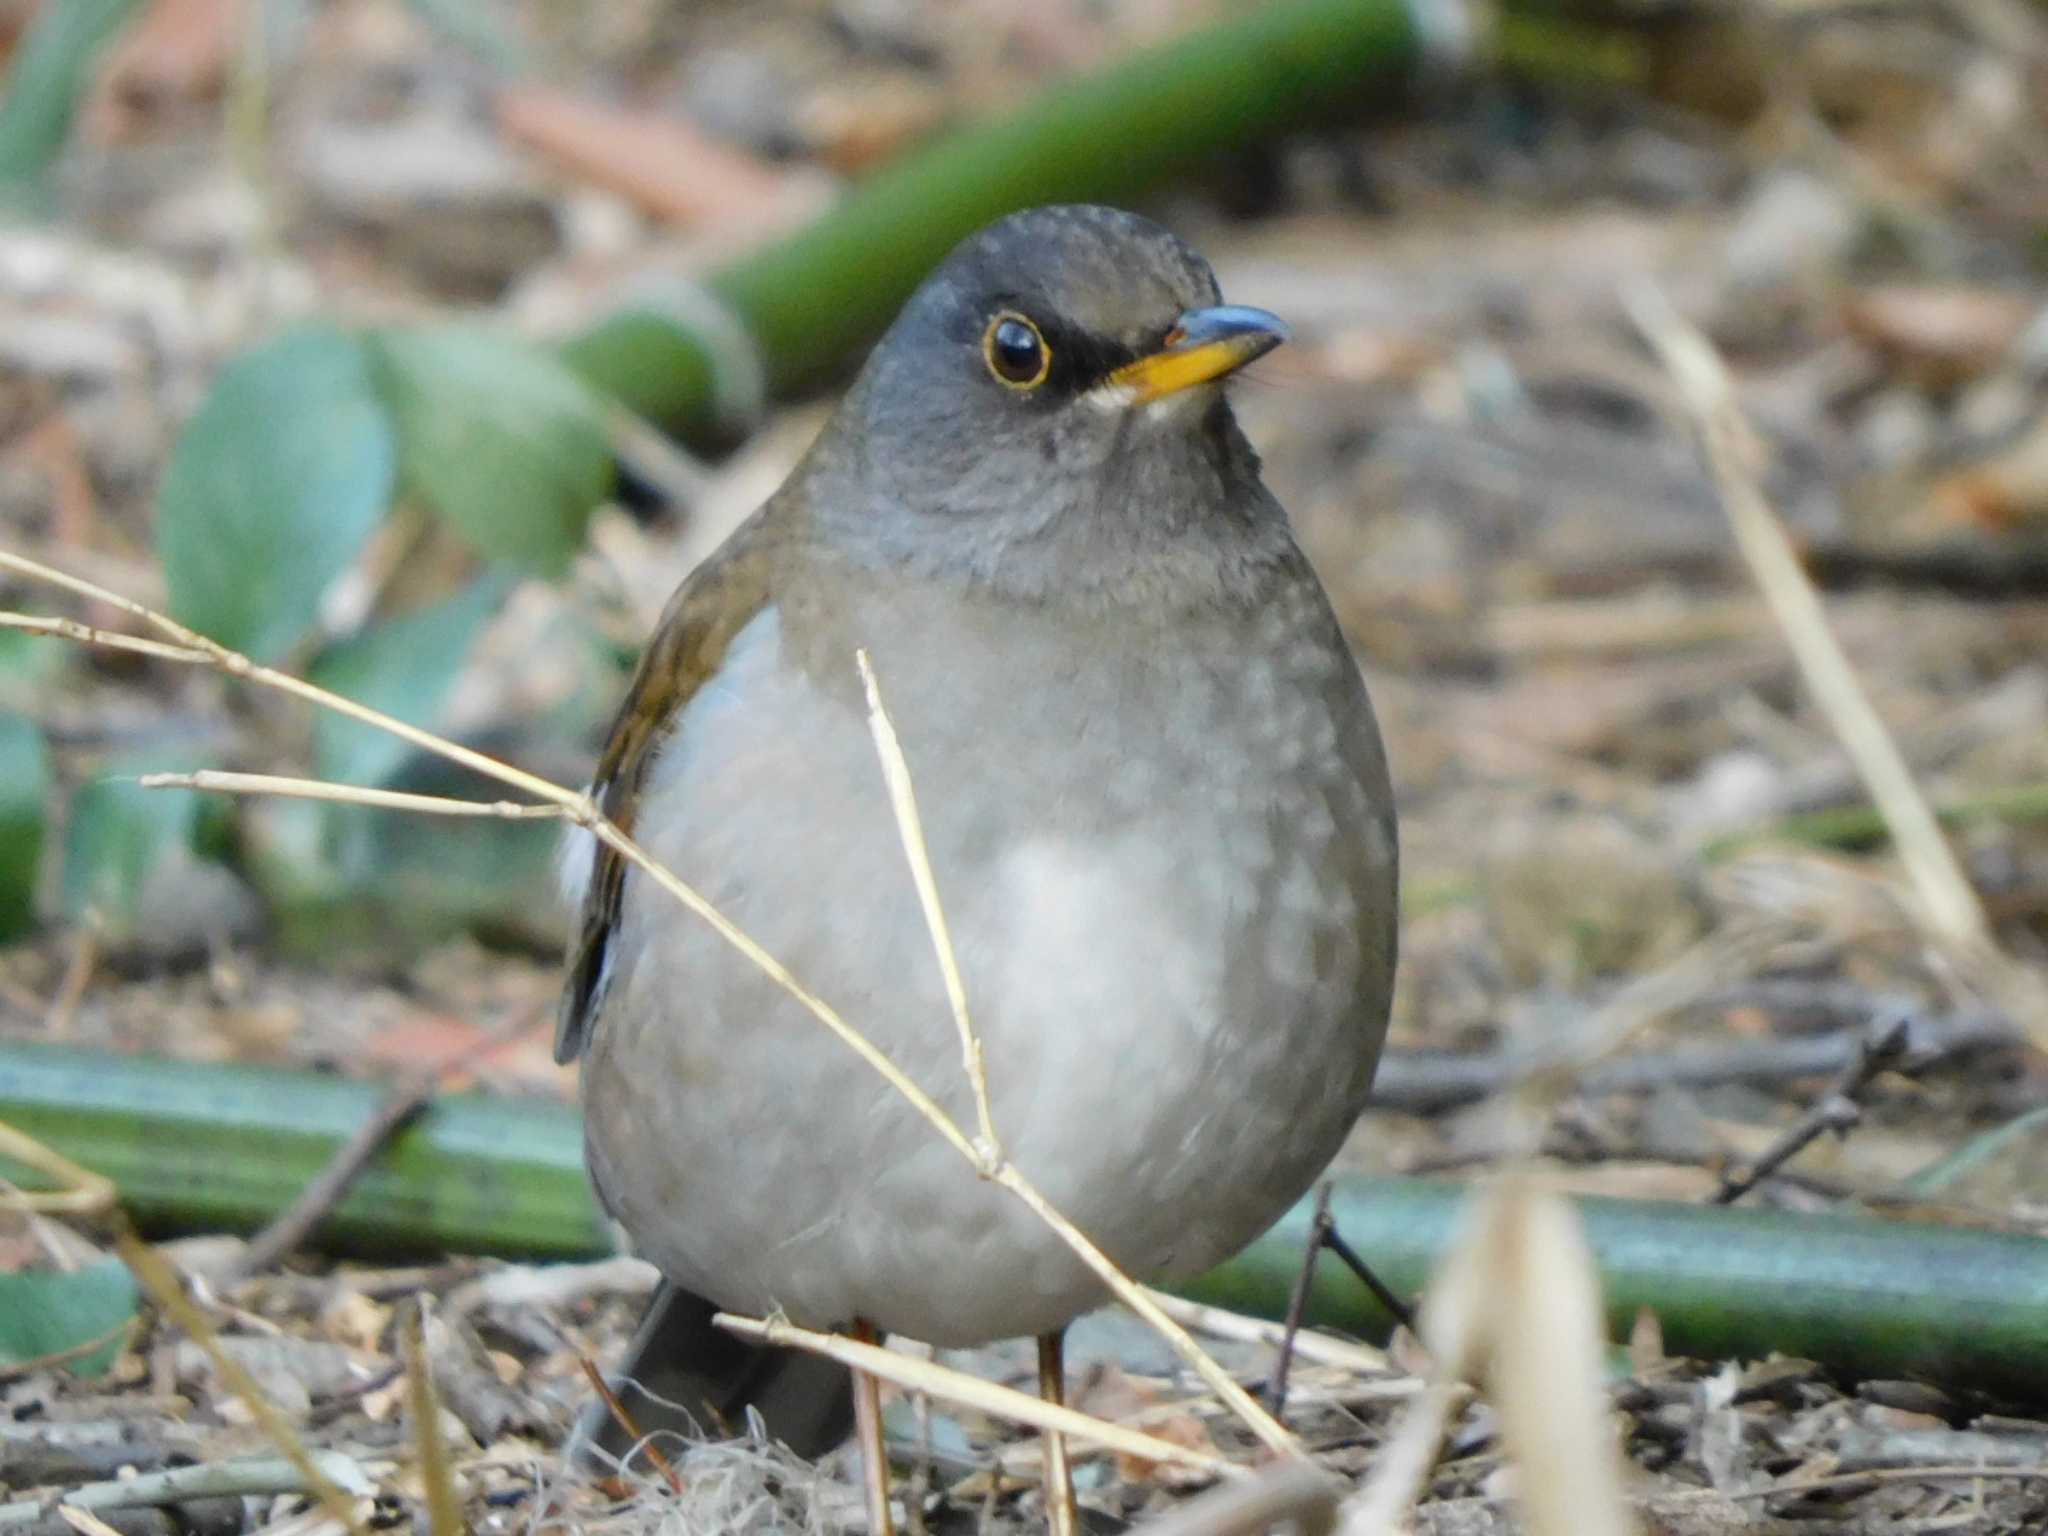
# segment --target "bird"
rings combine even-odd
[[[1191,1277],[1243,1248],[1310,1187],[1362,1114],[1387,1026],[1396,957],[1397,833],[1386,753],[1356,660],[1230,406],[1224,382],[1288,336],[1272,312],[1224,303],[1210,265],[1161,224],[1120,209],[1067,204],[1014,212],[963,239],[910,296],[784,484],[682,582],[642,654],[599,760],[591,792],[603,813],[853,1023],[962,1126],[976,1121],[955,1022],[869,728],[856,653],[867,655],[913,781],[934,879],[982,1048],[992,1121],[1013,1164],[1129,1274],[1150,1283]],[[874,1381],[825,1361],[743,1342],[712,1325],[719,1310],[948,1348],[1035,1337],[1046,1396],[1061,1396],[1065,1326],[1104,1300],[1103,1284],[1041,1219],[976,1173],[897,1093],[746,959],[606,845],[576,832],[563,866],[581,912],[558,1019],[557,1059],[580,1062],[587,1168],[601,1203],[663,1278],[620,1377],[639,1410],[738,1424],[749,1411],[800,1454],[824,1453],[859,1428],[872,1536],[892,1520]],[[1075,1519],[1063,1457],[1048,1456],[1047,1507],[1058,1531]],[[583,1442],[617,1452],[624,1433],[586,1413]]]

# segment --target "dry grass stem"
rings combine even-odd
[[[270,795],[323,801],[424,814],[516,820],[570,819],[572,813],[562,805],[475,801],[379,789],[297,777],[209,770],[180,773],[166,772],[142,774],[137,781],[144,788],[183,788],[211,792]]]
[[[1195,1332],[1244,1343],[1257,1343],[1279,1348],[1285,1332],[1282,1324],[1190,1300],[1147,1287],[1143,1294],[1171,1319]],[[1300,1329],[1295,1335],[1293,1353],[1302,1361],[1367,1374],[1386,1374],[1394,1370],[1383,1350],[1309,1329]]]
[[[118,1193],[112,1181],[79,1165],[0,1120],[0,1155],[49,1177],[59,1187],[47,1190],[14,1190],[9,1202],[37,1214],[101,1215],[114,1208]]]
[[[169,644],[95,627],[67,618],[39,616],[0,610],[0,627],[28,633],[68,639],[76,643],[182,663],[199,663],[207,660],[204,653],[182,646]]]
[[[465,1528],[460,1497],[442,1431],[440,1399],[433,1380],[424,1340],[423,1303],[416,1298],[407,1310],[400,1330],[415,1448],[418,1459],[431,1536],[463,1536]]]
[[[115,1528],[90,1511],[68,1503],[58,1505],[57,1514],[64,1523],[81,1536],[122,1536]]]
[[[844,1019],[693,888],[656,861],[597,809],[588,797],[293,676],[259,664],[200,635],[160,613],[95,584],[1,549],[0,568],[115,607],[158,629],[177,643],[167,658],[205,666],[288,695],[392,735],[420,749],[470,769],[561,810],[563,816],[586,829],[676,899],[830,1029],[926,1118],[964,1158],[979,1162],[973,1144],[936,1103]],[[130,650],[129,637],[88,629],[77,638]]]
[[[48,620],[32,619],[33,625],[85,643],[132,651],[183,663],[204,665],[302,700],[392,735],[418,748],[465,766],[540,800],[572,810],[585,803],[585,797],[297,677],[257,663],[154,610],[103,587],[1,548],[0,569],[111,605],[161,633],[172,642],[170,647],[81,625],[74,630],[53,631]]]
[[[248,1371],[222,1348],[217,1335],[200,1309],[192,1303],[169,1264],[131,1231],[123,1229],[116,1238],[119,1255],[154,1301],[203,1351],[219,1377],[247,1407],[257,1425],[281,1451],[325,1511],[352,1536],[369,1536],[348,1493],[326,1474],[295,1429],[270,1402]]]
[[[980,1134],[986,1159],[992,1164],[1003,1159],[1002,1145],[995,1129],[981,1042],[972,1025],[964,983],[937,887],[909,770],[897,733],[882,701],[878,681],[865,648],[855,652],[868,708],[868,720],[899,833],[938,961],[949,1004],[960,1036],[963,1066],[974,1094]]]
[[[466,767],[559,810],[564,817],[582,826],[713,929],[721,938],[822,1023],[898,1093],[971,1165],[1036,1212],[1115,1293],[1157,1331],[1266,1445],[1286,1455],[1302,1455],[1301,1446],[1086,1236],[1055,1209],[1013,1165],[997,1163],[926,1093],[869,1040],[703,896],[651,857],[587,797],[296,677],[255,663],[157,612],[98,585],[2,549],[0,568],[113,606],[159,631],[173,643],[166,658],[210,667],[384,731],[417,748]],[[87,629],[77,637],[89,643],[125,643],[127,638]],[[965,1019],[963,986],[958,1007],[969,1050],[978,1051]],[[423,797],[426,812],[441,813],[438,797]]]
[[[1433,1355],[1436,1377],[1377,1458],[1371,1480],[1346,1506],[1344,1536],[1388,1536],[1419,1498],[1467,1380],[1481,1380],[1500,1417],[1502,1441],[1519,1474],[1518,1495],[1531,1536],[1632,1536],[1639,1529],[1623,1488],[1619,1446],[1610,1426],[1604,1383],[1604,1335],[1597,1274],[1570,1204],[1542,1190],[1527,1175],[1512,1174],[1474,1198],[1462,1228],[1426,1293],[1420,1317],[1421,1338]]]
[[[1396,1536],[1405,1529],[1405,1515],[1415,1505],[1436,1462],[1453,1411],[1469,1396],[1469,1389],[1458,1381],[1433,1381],[1402,1418],[1396,1433],[1377,1450],[1371,1475],[1358,1492],[1344,1502],[1340,1536]]]
[[[1473,1242],[1479,1251],[1478,1268],[1489,1275],[1485,1380],[1487,1396],[1498,1411],[1502,1443],[1518,1469],[1517,1488],[1530,1536],[1634,1536],[1638,1528],[1624,1491],[1619,1443],[1612,1427],[1605,1383],[1605,1334],[1597,1272],[1575,1212],[1567,1201],[1513,1174],[1485,1197]]]
[[[1824,607],[1786,531],[1758,484],[1757,467],[1763,453],[1738,404],[1731,376],[1710,342],[1681,316],[1658,289],[1645,283],[1624,294],[1631,318],[1664,363],[1692,415],[1739,548],[1770,605],[1814,699],[1842,743],[1892,835],[1932,930],[1953,943],[1987,944],[1990,930],[1984,910],[1893,738],[1875,710],[1827,620]]]
[[[1307,1455],[1297,1438],[1281,1425],[1182,1328],[1151,1300],[1142,1287],[1131,1281],[1083,1232],[1058,1211],[1013,1164],[1004,1163],[991,1174],[995,1182],[1021,1200],[1062,1238],[1120,1300],[1165,1339],[1213,1391],[1270,1450],[1295,1458]]]
[[[993,1121],[981,1044],[970,1020],[964,987],[938,895],[909,770],[865,651],[856,653],[869,708],[869,719],[901,837],[938,957],[961,1039],[964,1063],[974,1093],[981,1125],[981,1155],[976,1158],[977,1171],[1027,1205],[1099,1276],[1114,1295],[1149,1323],[1270,1450],[1293,1457],[1305,1454],[1296,1438],[1244,1389],[1093,1242],[1051,1204],[1003,1152]]]
[[[1004,1386],[877,1345],[799,1327],[781,1319],[757,1319],[719,1313],[716,1322],[729,1331],[760,1342],[803,1349],[904,1388],[954,1402],[1038,1430],[1056,1432],[1125,1455],[1182,1466],[1220,1477],[1243,1477],[1246,1471],[1226,1459],[1170,1442]]]

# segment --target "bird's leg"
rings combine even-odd
[[[1043,1484],[1050,1536],[1077,1536],[1079,1523],[1065,1441],[1058,1431],[1045,1431]],[[1065,1404],[1065,1378],[1063,1352],[1064,1329],[1037,1336],[1039,1391],[1043,1400],[1056,1405]]]
[[[890,1499],[890,1472],[883,1432],[878,1378],[857,1368],[852,1373],[857,1442],[860,1450],[868,1516],[869,1536],[894,1536]],[[852,1336],[863,1343],[879,1344],[882,1337],[870,1323],[856,1319],[852,1329]]]

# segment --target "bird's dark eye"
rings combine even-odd
[[[990,371],[1002,382],[1011,387],[1029,390],[1045,381],[1051,365],[1051,352],[1038,328],[1028,319],[1018,314],[1005,312],[992,320],[984,336],[984,356]]]

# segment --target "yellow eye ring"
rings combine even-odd
[[[983,345],[984,358],[992,375],[1007,387],[1026,391],[1037,388],[1048,376],[1052,358],[1051,350],[1038,328],[1028,317],[1006,310],[993,318],[984,334]]]

